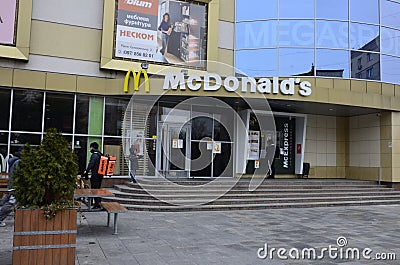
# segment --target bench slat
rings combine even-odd
[[[126,208],[117,202],[101,202],[102,207],[108,212],[111,213],[120,213],[128,211]]]

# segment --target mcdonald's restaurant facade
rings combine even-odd
[[[275,155],[277,178],[295,177],[302,174],[304,162],[310,164],[309,178],[337,178],[379,180],[396,185],[400,180],[400,79],[386,79],[385,64],[391,52],[384,52],[383,37],[379,40],[381,50],[373,50],[368,40],[358,51],[352,46],[327,48],[318,41],[319,24],[323,25],[326,33],[331,28],[323,24],[335,19],[326,14],[325,18],[313,17],[308,20],[289,14],[285,15],[284,0],[276,1],[277,13],[263,17],[241,0],[150,0],[146,1],[114,0],[61,1],[55,6],[51,0],[35,1],[11,1],[6,8],[0,8],[1,26],[8,28],[0,38],[0,136],[1,172],[7,172],[6,158],[25,143],[38,144],[47,128],[56,127],[62,132],[82,159],[82,168],[87,161],[89,144],[95,140],[99,143],[103,152],[117,156],[116,176],[128,176],[129,164],[125,162],[124,136],[127,122],[137,127],[128,133],[136,134],[138,148],[144,155],[137,174],[145,176],[188,177],[230,177],[253,174],[256,169],[263,166],[263,149],[273,137],[278,151]],[[330,68],[320,62],[321,54],[340,51],[348,57],[348,67],[336,66]],[[352,27],[368,25],[375,22],[349,17],[338,19],[337,23],[347,23],[350,36]],[[275,133],[261,130],[263,119],[273,111]],[[373,65],[367,70],[359,62],[371,63],[375,57],[380,58],[378,76],[374,77]],[[143,102],[137,105],[128,118],[129,103],[133,95],[140,96]],[[197,168],[195,160],[203,152],[209,155],[209,164]],[[187,157],[179,166],[170,162],[175,151]],[[182,101],[188,102],[172,119],[165,118]],[[202,98],[217,99],[221,104],[199,104]],[[312,28],[312,43],[308,44],[307,34],[299,34]],[[377,22],[378,36],[383,36],[385,26]],[[322,11],[316,6],[312,6],[312,16]],[[393,57],[398,70],[399,60],[395,50]],[[311,61],[301,55],[310,50]],[[239,120],[245,124],[245,131],[238,127]],[[251,55],[256,51],[262,51],[263,55]],[[331,35],[327,42],[336,43]],[[254,103],[254,107],[249,107],[248,100]],[[264,108],[267,99],[270,109]],[[395,31],[396,25],[387,28]],[[277,34],[277,40],[269,34]]]

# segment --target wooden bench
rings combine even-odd
[[[114,235],[117,235],[118,233],[117,229],[118,229],[117,225],[118,217],[118,213],[122,213],[128,211],[127,209],[117,202],[101,202],[102,207],[107,211],[108,216],[107,223],[107,227],[111,226],[110,225],[110,216],[113,212],[114,216]]]

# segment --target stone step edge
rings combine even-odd
[[[198,211],[239,210],[258,210],[262,209],[285,208],[301,208],[324,207],[356,206],[383,205],[392,205],[396,204],[400,205],[400,201],[384,201],[370,201],[348,202],[331,202],[309,203],[290,203],[268,204],[258,204],[236,205],[212,205],[190,206],[157,206],[137,205],[121,204],[125,207],[130,210],[149,211],[153,211],[157,210],[162,211],[172,211],[176,210],[187,211]]]
[[[261,198],[245,200],[239,199],[226,199],[222,198],[209,201],[215,205],[215,203],[225,203],[230,205],[232,201],[236,204],[244,204],[254,202],[260,202],[271,203],[275,202],[284,203],[290,201],[300,201],[319,202],[342,201],[354,201],[377,200],[388,200],[386,201],[400,200],[400,195],[398,196],[369,196],[335,197],[298,197],[287,199],[289,198]],[[133,205],[136,203],[143,203],[152,204],[163,203],[167,204],[169,202],[177,204],[196,204],[203,203],[205,200],[181,200],[177,199],[166,202],[158,200],[146,201],[138,199],[124,198],[121,197],[113,198],[110,197],[103,200],[111,201],[126,202]]]
[[[262,197],[274,195],[274,196],[279,195],[283,197],[289,196],[294,197],[307,195],[307,197],[317,196],[324,195],[323,197],[336,196],[347,195],[358,196],[362,195],[367,196],[391,196],[400,195],[400,191],[396,191],[368,192],[356,191],[357,192],[352,192],[318,193],[286,193],[282,194],[278,193],[258,194],[225,194],[221,196],[225,198],[232,197],[241,197],[245,198]],[[111,188],[106,189],[117,195],[127,196],[134,197],[147,197],[151,199],[156,199],[151,195],[146,193],[142,194],[124,192]],[[161,195],[157,197],[169,199],[167,198],[174,198],[179,196],[184,197],[215,197],[215,195],[204,193],[200,194],[175,195]]]

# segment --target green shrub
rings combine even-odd
[[[39,146],[34,146],[26,145],[24,149],[21,153],[21,159],[16,170],[14,172],[14,181],[15,195],[19,206],[26,208],[41,208],[45,210],[52,209],[48,217],[50,218],[55,215],[55,211],[68,207],[73,206],[73,195],[76,184],[76,177],[78,173],[77,157],[71,151],[67,140],[55,129],[48,129],[43,139]]]

